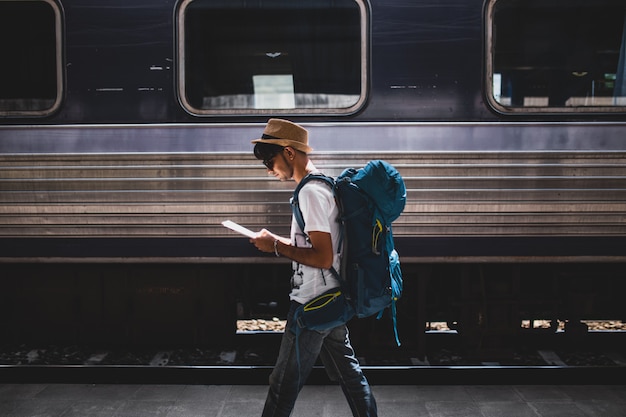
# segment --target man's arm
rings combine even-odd
[[[332,266],[333,258],[333,254],[331,234],[325,232],[313,231],[309,232],[309,236],[311,247],[307,248],[292,246],[290,240],[274,234],[263,228],[257,235],[258,236],[249,240],[260,250],[269,253],[275,253],[275,250],[280,255],[288,258],[301,264],[317,268],[328,269]]]

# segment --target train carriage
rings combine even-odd
[[[2,269],[1,322],[11,340],[136,343],[216,344],[235,335],[237,318],[285,315],[289,263],[255,252],[249,243],[220,225],[228,218],[254,229],[265,227],[287,234],[291,214],[288,202],[292,186],[276,182],[252,156],[250,140],[256,137],[269,117],[285,117],[309,128],[316,164],[331,175],[381,157],[398,168],[407,183],[407,207],[393,227],[407,282],[400,309],[400,329],[408,347],[419,345],[427,321],[445,321],[469,338],[492,337],[499,343],[519,334],[522,320],[545,319],[576,324],[585,319],[623,319],[623,267],[626,260],[626,85],[625,0],[422,0],[418,1],[316,0],[299,1],[165,0],[158,3],[140,0],[1,0],[0,5],[0,258]],[[361,344],[377,343],[379,337],[363,332]]]

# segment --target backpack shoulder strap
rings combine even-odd
[[[313,172],[315,173],[310,173],[303,178],[297,186],[290,200],[290,205],[291,205],[293,214],[300,229],[304,233],[305,224],[301,210],[299,206],[299,193],[302,187],[311,180],[320,180],[328,184],[333,190],[334,184],[334,179],[328,176],[318,172]]]

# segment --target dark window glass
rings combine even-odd
[[[497,0],[490,3],[488,9],[488,54],[487,81],[488,99],[497,110],[508,112],[598,112],[624,111],[626,107],[625,63],[626,45],[624,30],[626,15],[626,0]]]
[[[62,88],[60,42],[61,38],[60,11],[56,4],[48,1],[0,1],[0,54],[2,61],[0,68],[0,116],[46,116],[59,107]]]
[[[190,112],[197,115],[232,114],[295,113],[348,113],[356,111],[362,104],[365,96],[366,40],[366,8],[362,3],[351,0],[280,0],[262,1],[212,0],[184,0],[178,10],[178,87],[182,104]]]

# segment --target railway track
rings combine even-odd
[[[550,335],[540,334],[527,337],[516,348],[504,347],[500,349],[466,349],[453,332],[428,332],[426,355],[404,348],[372,349],[357,349],[362,364],[372,382],[379,384],[413,384],[426,381],[433,384],[461,383],[466,384],[511,384],[515,383],[606,384],[613,378],[623,381],[626,376],[626,331],[592,331],[584,336],[569,336],[564,333]],[[278,332],[251,332],[237,335],[236,346],[211,348],[189,347],[139,347],[131,348],[96,346],[56,346],[0,345],[0,382],[103,383],[265,384],[274,363],[280,337]],[[319,363],[310,378],[310,383],[329,384],[329,380]]]

